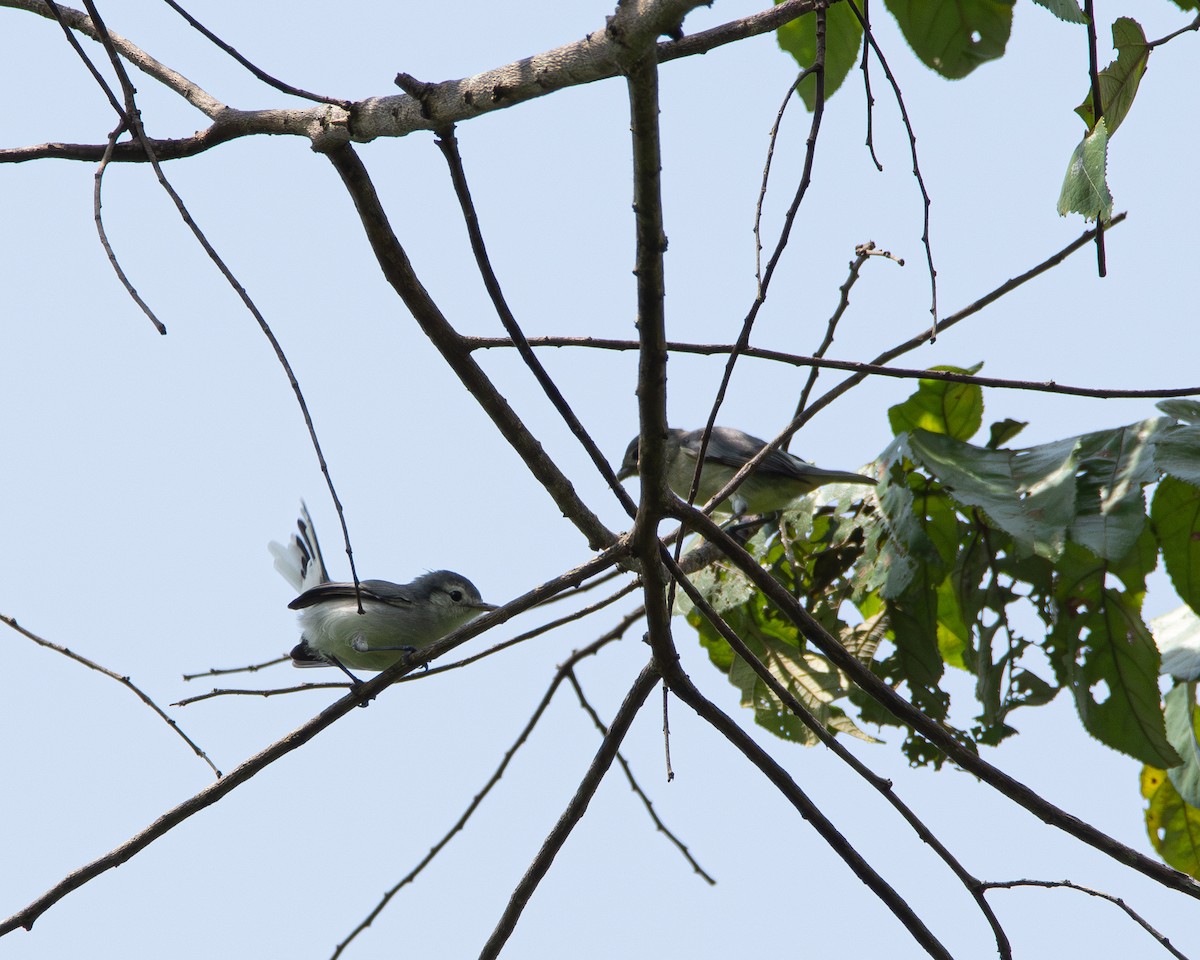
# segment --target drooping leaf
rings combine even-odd
[[[1113,199],[1106,180],[1107,141],[1108,137],[1105,121],[1102,117],[1092,131],[1085,136],[1072,154],[1063,183],[1057,207],[1060,217],[1072,212],[1081,214],[1089,221],[1101,220],[1107,223],[1112,217]]]
[[[1073,23],[1084,24],[1088,22],[1085,14],[1076,0],[1035,0],[1035,2],[1049,10],[1062,20]]]
[[[1168,574],[1179,596],[1194,609],[1200,609],[1200,488],[1168,476],[1159,483],[1152,502],[1151,516]]]
[[[1149,624],[1160,652],[1161,660],[1160,672],[1185,681],[1192,681],[1200,678],[1200,617],[1185,603],[1174,610],[1153,619]]]
[[[1158,471],[1154,461],[1155,439],[1170,422],[1162,418],[1155,418],[1112,430],[1087,434],[1079,438],[1076,453],[1077,498],[1076,517],[1068,529],[1069,538],[1086,546],[1103,559],[1120,560],[1137,540],[1145,523],[1144,485],[1156,479]]]
[[[983,405],[982,389],[976,384],[958,383],[941,380],[919,380],[918,390],[902,403],[888,409],[889,422],[895,435],[920,428],[933,433],[945,434],[959,440],[968,440],[978,431],[982,423]],[[938,366],[932,370],[973,375],[981,369],[982,363],[967,369],[949,366]]]
[[[1118,53],[1117,59],[1099,72],[1100,97],[1103,117],[1109,137],[1113,136],[1129,111],[1146,67],[1151,49],[1139,24],[1130,18],[1122,17],[1115,21],[1112,28],[1113,44]],[[1091,90],[1075,111],[1091,131],[1095,124],[1095,114]]]
[[[1145,814],[1147,831],[1152,845],[1166,863],[1195,878],[1200,878],[1200,810],[1187,804],[1179,795],[1163,769],[1146,767],[1141,774],[1142,793],[1149,801]]]
[[[1200,807],[1200,741],[1197,737],[1197,714],[1194,682],[1176,685],[1165,697],[1165,718],[1168,740],[1183,760],[1180,765],[1170,768],[1167,772],[1171,782],[1183,800],[1192,807]]]
[[[986,445],[989,449],[999,449],[1017,436],[1029,423],[1007,418],[1002,421],[992,424],[989,429],[989,439]]]
[[[862,25],[848,3],[829,6],[826,15],[825,65],[825,97],[830,97],[842,84],[857,60],[863,34]],[[812,66],[816,56],[816,15],[810,14],[798,18],[779,27],[776,32],[779,46],[793,57],[802,70]],[[798,92],[810,111],[814,109],[816,94],[815,78],[810,76],[798,85]]]
[[[1075,438],[1018,451],[994,451],[959,442],[947,437],[916,430],[908,440],[915,459],[935,476],[959,503],[981,509],[993,523],[1012,537],[1021,551],[1054,558],[1061,552],[1067,526],[1073,520],[1075,509]]]
[[[1200,426],[1193,424],[1177,424],[1160,431],[1156,438],[1154,455],[1157,467],[1165,473],[1194,485],[1200,486]]]
[[[1155,643],[1140,614],[1145,578],[1157,561],[1152,535],[1146,530],[1139,543],[1122,564],[1110,564],[1082,547],[1070,542],[1058,566],[1058,581],[1055,589],[1058,613],[1051,633],[1049,655],[1063,683],[1071,688],[1085,729],[1103,743],[1151,765],[1164,768],[1176,765],[1180,759],[1167,741],[1157,682],[1160,660]],[[1110,573],[1120,580],[1124,590],[1107,585]]]
[[[1195,424],[1200,423],[1200,401],[1181,398],[1173,398],[1160,401],[1155,405],[1162,412],[1187,424]]]
[[[906,39],[921,61],[947,79],[963,78],[983,63],[1003,55],[1011,31],[1012,3],[1001,0],[886,0],[886,5],[899,24]]]

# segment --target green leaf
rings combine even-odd
[[[887,7],[896,19],[913,51],[926,65],[948,79],[958,79],[966,76],[982,63],[1002,56],[1011,30],[1012,2],[1001,0],[886,0]]]
[[[1160,432],[1155,441],[1155,463],[1159,469],[1170,476],[1200,487],[1200,426],[1188,424],[1186,425],[1175,425]]]
[[[1151,504],[1151,517],[1166,569],[1179,596],[1195,610],[1200,608],[1200,488],[1168,476],[1159,483]]]
[[[1191,681],[1200,678],[1200,617],[1186,604],[1150,621],[1150,626],[1161,656],[1160,672],[1180,680]]]
[[[1073,152],[1063,184],[1057,208],[1061,217],[1070,212],[1082,214],[1088,221],[1101,220],[1107,223],[1112,217],[1113,199],[1106,181],[1106,157],[1108,136],[1104,119],[1100,119],[1092,131],[1086,135]]]
[[[1200,742],[1197,738],[1197,714],[1194,682],[1175,686],[1165,697],[1165,719],[1168,740],[1184,761],[1167,771],[1169,779],[1182,799],[1191,806],[1200,807]]]
[[[1157,553],[1148,530],[1124,564],[1108,564],[1081,546],[1069,542],[1061,562],[1055,592],[1058,607],[1048,652],[1058,674],[1074,694],[1078,713],[1086,730],[1103,743],[1153,766],[1167,768],[1181,761],[1167,739],[1157,683],[1160,660],[1154,641],[1140,614],[1145,575],[1153,568]],[[1108,586],[1109,574],[1114,574],[1124,584],[1124,591]]]
[[[918,430],[910,436],[909,442],[913,457],[938,479],[959,503],[983,510],[993,524],[1009,534],[1022,552],[1054,558],[1062,551],[1067,526],[1075,516],[1075,438],[1018,451],[995,451],[977,447],[942,436]]]
[[[1181,398],[1161,400],[1155,406],[1167,415],[1189,424],[1200,423],[1200,401]]]
[[[1145,522],[1145,506],[1142,491],[1144,485],[1158,478],[1158,470],[1154,463],[1155,441],[1171,423],[1162,418],[1155,418],[1112,430],[1086,434],[1079,438],[1076,450],[1077,503],[1076,516],[1068,531],[1069,538],[1085,546],[1102,558],[1115,561],[1122,559],[1139,537]]]
[[[1162,768],[1147,767],[1141,772],[1142,793],[1149,801],[1145,815],[1147,831],[1152,845],[1166,863],[1196,878],[1200,878],[1200,810],[1187,804],[1180,796]]]
[[[863,33],[861,24],[848,3],[841,3],[828,8],[826,16],[825,71],[825,97],[830,97],[842,84],[857,61]],[[793,57],[803,70],[814,64],[816,54],[816,15],[806,15],[780,26],[776,32],[779,46]],[[814,109],[816,94],[815,78],[810,76],[797,86],[798,92],[810,111]]]
[[[1089,21],[1075,0],[1035,0],[1035,2],[1044,7],[1062,20],[1073,23],[1085,24]]]
[[[1139,24],[1130,18],[1122,17],[1115,21],[1112,28],[1113,44],[1118,53],[1118,59],[1099,72],[1099,80],[1102,115],[1109,137],[1115,134],[1130,109],[1146,66],[1151,49]],[[1076,110],[1091,131],[1095,125],[1095,114],[1091,90]]]
[[[1028,426],[1028,422],[1013,420],[1015,419],[1007,418],[1002,421],[992,424],[989,429],[990,436],[986,446],[990,449],[999,449],[1022,432],[1024,428]]]
[[[902,403],[889,408],[888,415],[893,433],[897,435],[920,428],[934,433],[945,434],[960,440],[967,440],[977,432],[982,424],[983,404],[982,390],[978,385],[938,380],[921,379],[916,392]],[[932,370],[973,375],[981,369],[982,363],[967,369],[949,366],[935,366]]]

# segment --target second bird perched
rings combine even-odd
[[[382,580],[361,580],[357,594],[353,583],[332,582],[325,567],[311,519],[303,502],[296,532],[285,546],[273,541],[269,546],[277,569],[300,594],[287,606],[300,612],[301,640],[290,653],[295,667],[337,666],[349,673],[349,668],[382,671],[417,649],[432,643],[496,605],[483,602],[477,588],[462,575],[444,570],[427,573],[404,585]],[[358,613],[358,598],[361,594],[363,613]]]
[[[724,512],[742,513],[770,513],[784,509],[796,499],[824,484],[837,483],[876,484],[876,480],[858,473],[820,468],[782,450],[771,452],[741,484],[731,498],[717,507]],[[765,441],[734,428],[715,426],[711,432],[706,450],[696,503],[703,504],[731,479],[742,466],[767,445]],[[703,430],[668,429],[665,442],[666,477],[669,487],[682,499],[688,499],[699,455]],[[617,477],[623,481],[638,474],[639,439],[635,438],[628,446]]]

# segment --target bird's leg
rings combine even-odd
[[[359,636],[353,641],[352,645],[357,652],[364,653],[371,653],[389,651],[399,651],[411,656],[417,653],[417,648],[411,645],[379,646],[370,646],[363,637]],[[420,666],[425,670],[429,669],[428,663],[424,663]]]
[[[346,667],[342,662],[332,655],[325,655],[325,659],[340,670],[350,679],[352,692],[358,690],[364,683]],[[367,707],[369,701],[363,701],[357,705],[363,708]]]

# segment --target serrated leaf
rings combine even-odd
[[[824,93],[826,98],[830,97],[842,84],[857,61],[863,33],[861,23],[848,4],[837,4],[828,8],[826,14],[825,63]],[[803,70],[813,65],[816,55],[816,15],[805,15],[783,25],[776,30],[778,45],[794,58]],[[814,110],[816,95],[815,77],[808,77],[798,86],[797,91],[810,111]]]
[[[1200,426],[1188,424],[1186,425],[1175,425],[1159,432],[1155,442],[1154,458],[1157,468],[1170,476],[1200,487]]]
[[[948,79],[963,78],[983,63],[1002,56],[1011,31],[1012,3],[1001,0],[886,0],[887,7],[896,19],[913,51],[926,65]]]
[[[1187,804],[1179,795],[1163,770],[1148,768],[1142,772],[1141,780],[1143,795],[1149,794],[1149,802],[1145,814],[1147,830],[1152,845],[1166,863],[1193,877],[1200,878],[1200,810]]]
[[[918,390],[902,403],[889,408],[888,417],[893,433],[897,435],[919,429],[950,436],[960,440],[968,440],[978,431],[982,423],[983,405],[982,389],[976,384],[956,383],[947,380],[919,380]],[[981,369],[982,363],[966,369],[950,366],[935,367],[931,370],[973,375]]]
[[[1167,772],[1173,786],[1185,802],[1194,807],[1200,806],[1200,742],[1197,738],[1197,715],[1194,682],[1175,686],[1164,698],[1166,727],[1168,740],[1183,760],[1180,765],[1170,768]]]
[[[1161,655],[1160,672],[1181,680],[1190,681],[1200,678],[1200,618],[1188,605],[1184,604],[1172,611],[1151,620],[1149,625]]]
[[[1084,24],[1088,22],[1086,15],[1075,0],[1035,0],[1036,3],[1044,7],[1062,20],[1070,23]]]
[[[1156,551],[1135,549],[1124,565],[1108,564],[1082,547],[1070,543],[1059,566],[1059,581],[1055,589],[1058,613],[1052,632],[1052,660],[1075,697],[1077,710],[1086,730],[1100,741],[1141,761],[1164,769],[1181,761],[1167,740],[1157,681],[1160,659],[1154,640],[1139,614],[1145,575],[1154,566],[1145,559]],[[1106,585],[1109,574],[1115,574],[1125,586],[1124,592]]]
[[[1157,408],[1167,415],[1189,424],[1195,424],[1200,423],[1200,401],[1181,398],[1174,398],[1160,401],[1156,404]]]
[[[1168,574],[1179,596],[1194,609],[1200,609],[1200,488],[1168,476],[1159,483],[1151,504],[1151,518]]]
[[[1104,559],[1120,561],[1138,539],[1145,524],[1145,508],[1142,487],[1157,478],[1158,472],[1154,462],[1155,440],[1169,423],[1160,417],[1111,430],[1087,434],[1079,438],[1076,453],[1077,498],[1075,519],[1068,530],[1068,537]]]
[[[1113,44],[1118,53],[1117,59],[1099,72],[1100,96],[1103,120],[1109,137],[1113,136],[1129,111],[1146,67],[1151,49],[1139,24],[1131,18],[1121,17],[1115,21],[1112,28]],[[1095,115],[1091,90],[1076,110],[1091,131],[1095,125]]]
[[[1073,153],[1063,183],[1057,207],[1060,217],[1072,212],[1081,214],[1089,221],[1100,220],[1106,222],[1112,219],[1113,199],[1106,180],[1107,129],[1103,117],[1092,131],[1084,137]]]
[[[908,438],[912,455],[927,470],[936,477],[959,503],[981,509],[996,526],[1008,533],[1024,553],[1033,552],[1053,559],[1061,552],[1067,526],[1075,517],[1075,438],[1018,451],[995,451],[977,447],[940,435],[917,431]]]

